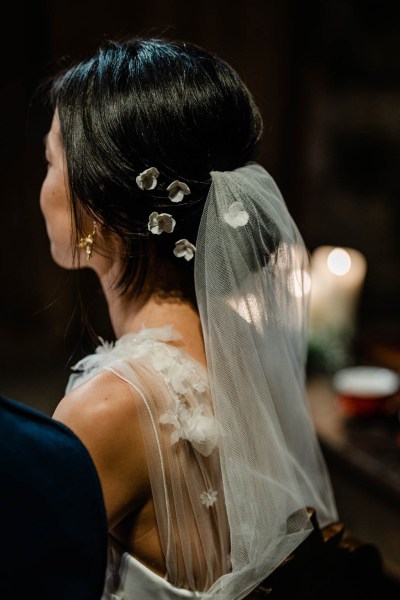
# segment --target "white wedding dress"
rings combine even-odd
[[[122,555],[109,558],[106,586],[101,600],[175,600],[184,598],[188,599],[203,598],[202,593],[187,590],[174,586],[165,579],[152,571],[134,557],[125,551]],[[110,547],[110,554],[115,551]],[[115,570],[115,564],[119,566]]]
[[[228,532],[224,507],[218,456],[216,424],[212,412],[206,371],[203,366],[170,342],[180,337],[168,326],[160,329],[142,329],[138,334],[127,334],[113,344],[102,341],[94,354],[87,356],[75,365],[67,387],[67,392],[104,370],[112,372],[133,388],[135,398],[140,397],[142,405],[138,407],[151,477],[152,490],[161,541],[166,559],[168,575],[164,578],[155,573],[127,552],[119,551],[110,539],[106,583],[102,600],[171,600],[181,598],[201,598],[204,594],[194,591],[199,585],[203,590],[209,588],[215,579],[229,570]]]

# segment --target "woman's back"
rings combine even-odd
[[[79,395],[79,402],[93,402],[92,398],[106,395],[114,420],[116,411],[121,411],[121,418],[127,423],[128,439],[119,441],[132,458],[126,461],[132,472],[126,474],[126,480],[132,482],[131,509],[110,530],[110,548],[113,558],[113,586],[118,579],[119,559],[125,551],[137,558],[141,563],[179,588],[201,591],[208,589],[220,576],[229,571],[229,534],[224,503],[217,443],[218,433],[212,409],[206,368],[179,347],[179,335],[168,326],[160,329],[143,329],[137,334],[127,334],[119,339],[114,346],[105,344],[99,346],[95,353],[79,362],[69,384],[66,396],[53,416],[71,419],[71,406],[77,401],[70,395]],[[91,433],[78,431],[86,439],[92,439],[99,426],[97,421]],[[114,436],[123,434],[113,420]],[[81,409],[76,417],[81,421]],[[131,410],[127,410],[126,404],[131,404]]]

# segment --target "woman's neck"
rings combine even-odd
[[[127,299],[120,294],[119,290],[114,289],[115,275],[111,270],[101,276],[100,280],[107,303],[112,326],[117,339],[125,334],[137,332],[142,328],[158,328],[171,325],[176,333],[180,333],[181,339],[174,344],[183,349],[201,363],[205,365],[205,356],[200,318],[196,309],[188,302],[173,297],[165,299],[155,295],[150,297],[144,304],[131,299]]]

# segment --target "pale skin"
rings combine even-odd
[[[53,414],[53,418],[63,423],[76,433],[85,445],[92,457],[100,477],[107,515],[110,535],[126,550],[150,568],[161,575],[165,575],[165,566],[157,529],[145,454],[135,403],[140,401],[129,386],[110,372],[102,372],[63,397]],[[80,264],[94,270],[98,276],[106,299],[112,324],[117,338],[127,333],[139,331],[142,326],[150,328],[171,325],[183,337],[177,342],[172,342],[205,366],[205,355],[199,316],[196,310],[188,303],[174,299],[167,300],[152,296],[143,306],[123,297],[112,287],[120,269],[119,259],[108,250],[118,247],[118,242],[100,228],[96,234],[91,261],[86,261],[85,250],[81,248]],[[61,140],[59,119],[55,112],[50,131],[46,137],[46,158],[48,162],[48,170],[41,189],[40,204],[49,237],[52,256],[56,263],[65,268],[75,268],[71,246],[71,213],[67,185],[64,151]],[[88,219],[86,232],[91,233],[93,229],[93,221]]]

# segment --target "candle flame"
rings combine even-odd
[[[350,270],[352,262],[350,255],[347,251],[342,248],[334,248],[329,254],[327,258],[327,265],[330,272],[335,275],[339,276],[343,276],[347,274]]]

